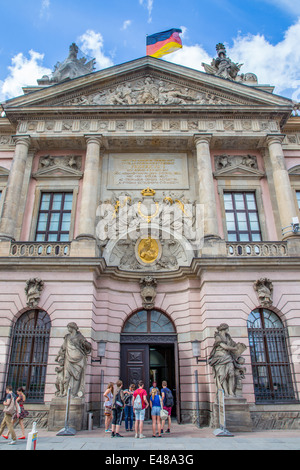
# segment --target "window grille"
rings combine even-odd
[[[261,403],[269,402],[278,403],[295,401],[295,396],[289,360],[286,340],[287,336],[287,331],[278,316],[273,312],[266,309],[258,309],[251,312],[248,321],[248,331],[254,386],[256,402]]]
[[[12,385],[14,392],[19,387],[25,387],[26,402],[43,402],[45,386],[51,323],[48,315],[45,311],[37,310],[32,310],[23,314],[16,323],[13,332],[8,375],[6,383]]]

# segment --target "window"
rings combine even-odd
[[[30,402],[43,402],[44,398],[44,394],[49,343],[51,323],[48,314],[44,311],[35,309],[27,312],[22,315],[16,323],[13,332],[12,338],[11,355],[9,365],[8,377],[6,383],[12,385],[14,390],[21,386],[25,388],[26,400]]]
[[[174,327],[172,323],[166,315],[156,310],[141,310],[130,317],[127,321],[123,329],[123,333],[134,333],[138,334],[143,333],[175,333]]]
[[[300,209],[300,191],[296,191],[296,195],[298,204],[299,211]]]
[[[224,201],[226,217],[226,224],[228,237],[228,241],[236,241],[247,242],[251,241],[256,242],[262,239],[255,197],[254,192],[234,192],[232,193],[224,192]]]
[[[40,242],[49,241],[63,241],[61,242],[69,241],[69,236],[71,220],[71,214],[73,198],[73,193],[58,193],[54,192],[52,193],[42,193],[35,240]]]
[[[287,332],[278,316],[273,312],[269,310],[260,308],[252,311],[248,319],[248,328],[250,351],[256,402],[262,403],[267,402],[290,402],[295,400],[294,392],[287,350],[286,339]]]

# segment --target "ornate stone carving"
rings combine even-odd
[[[100,91],[71,99],[62,104],[67,105],[75,106],[82,105],[123,105],[127,106],[136,105],[152,105],[156,104],[163,105],[191,105],[195,104],[208,105],[212,104],[217,105],[232,104],[233,100],[202,89],[196,88],[190,88],[183,85],[148,76],[146,77],[122,83],[113,88],[104,89]]]
[[[55,65],[53,73],[49,76],[45,75],[37,81],[39,85],[49,85],[54,83],[58,83],[91,73],[95,67],[95,58],[87,62],[85,57],[78,59],[77,57],[79,50],[78,46],[74,43],[71,43],[69,50],[69,54],[67,58],[61,63],[59,62]]]
[[[157,283],[156,279],[151,276],[146,276],[140,280],[141,290],[141,295],[143,303],[143,307],[148,310],[153,309],[155,304],[156,292]]]
[[[99,206],[97,213],[100,218],[96,228],[96,233],[99,245],[104,247],[103,255],[109,266],[117,266],[123,270],[130,271],[135,270],[152,271],[175,270],[180,266],[188,266],[194,255],[194,251],[201,242],[201,229],[199,221],[201,217],[197,212],[196,203],[190,203],[183,194],[163,194],[164,200],[154,198],[155,192],[148,188],[142,192],[144,196],[140,199],[128,193],[123,193],[119,196],[115,196],[110,200]]]
[[[223,389],[226,397],[241,395],[241,380],[243,379],[246,370],[244,366],[244,358],[241,357],[246,348],[245,344],[241,343],[235,343],[232,339],[229,333],[229,326],[223,322],[217,329],[214,336],[215,341],[209,357],[208,362],[213,369],[217,389]]]
[[[80,156],[73,155],[63,156],[59,156],[55,157],[50,155],[46,155],[41,157],[40,156],[39,165],[39,169],[44,169],[52,167],[56,165],[67,168],[71,168],[75,170],[81,170],[82,162],[82,157]]]
[[[258,169],[257,159],[256,156],[249,155],[242,155],[230,156],[226,154],[222,154],[224,155],[216,156],[215,159],[215,166],[216,170],[221,170],[225,168],[232,167],[242,166],[247,168],[250,169]]]
[[[67,325],[69,333],[65,335],[63,344],[62,345],[55,360],[60,365],[54,369],[57,373],[56,384],[56,396],[61,397],[66,396],[69,388],[71,389],[71,396],[81,398],[84,396],[85,382],[85,374],[88,356],[91,352],[92,348],[91,343],[88,342],[80,332],[76,323],[72,322]]]
[[[272,305],[273,285],[272,281],[266,278],[262,278],[260,279],[255,281],[254,284],[254,289],[256,292],[258,296],[260,303],[260,305],[264,307],[268,307]]]
[[[233,63],[230,58],[226,56],[226,51],[225,46],[221,43],[216,44],[216,49],[218,56],[216,59],[213,59],[210,65],[203,63],[202,64],[205,70],[205,72],[223,78],[235,81],[244,82],[249,83],[254,85],[257,84],[257,79],[256,75],[252,73],[248,73],[239,75],[238,74],[243,64]]]
[[[27,305],[32,308],[37,307],[40,300],[41,294],[43,290],[44,286],[44,282],[39,278],[32,278],[26,281],[25,293],[27,298]]]

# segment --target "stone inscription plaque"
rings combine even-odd
[[[189,189],[187,161],[187,154],[172,153],[168,154],[163,154],[110,154],[109,159],[108,184],[107,189],[144,189],[148,187],[159,190],[170,189]]]

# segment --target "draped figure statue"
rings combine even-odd
[[[65,335],[63,343],[55,360],[60,365],[55,369],[57,373],[56,389],[57,387],[56,396],[66,396],[69,388],[71,389],[71,396],[80,398],[84,396],[85,380],[85,373],[87,362],[87,357],[90,353],[92,348],[91,343],[89,343],[79,331],[77,324],[72,322],[67,325],[69,333]]]
[[[244,377],[245,368],[243,366],[244,361],[242,360],[241,355],[247,347],[242,343],[235,343],[232,339],[229,333],[229,326],[223,322],[217,329],[214,336],[215,340],[212,350],[209,357],[208,362],[213,369],[216,382],[217,389],[223,389],[225,396],[236,396],[237,387],[240,383],[240,379]]]

